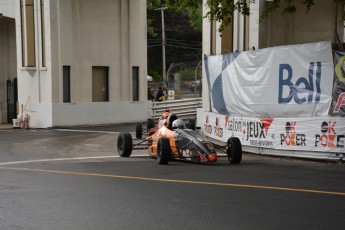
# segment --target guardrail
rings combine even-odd
[[[154,119],[158,119],[166,109],[169,109],[171,113],[173,113],[177,114],[179,118],[185,119],[187,118],[191,119],[195,119],[197,115],[197,108],[201,108],[202,106],[202,98],[191,98],[189,99],[174,100],[170,100],[159,102],[152,102],[152,104],[150,104],[149,112],[149,116],[153,118]]]

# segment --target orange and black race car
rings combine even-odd
[[[129,157],[134,149],[143,149],[142,146],[148,149],[149,155],[156,157],[159,164],[167,164],[172,159],[177,159],[197,163],[216,162],[218,157],[216,149],[226,153],[229,161],[231,163],[237,164],[241,162],[242,158],[242,148],[240,140],[235,137],[230,137],[227,142],[226,146],[218,146],[213,144],[196,131],[185,127],[185,123],[174,114],[170,114],[166,121],[166,123],[156,128],[154,133],[150,135],[143,140],[135,144],[130,133],[120,133],[117,140],[117,148],[118,154],[122,157]]]
[[[147,135],[151,135],[155,133],[161,126],[166,125],[169,123],[171,124],[173,120],[177,119],[177,116],[173,114],[171,114],[169,109],[166,109],[162,115],[157,119],[149,118],[147,120],[147,128],[148,129],[144,130],[142,125],[141,123],[136,123],[136,137],[137,139],[141,139],[144,133],[145,130],[146,133]],[[195,119],[190,119],[186,125],[186,127],[194,130],[196,129]],[[170,119],[171,121],[168,120]]]

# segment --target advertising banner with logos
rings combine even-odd
[[[332,100],[333,79],[334,75],[334,68],[331,45],[330,41],[317,43],[298,45],[283,46],[223,55],[205,57],[205,67],[210,93],[212,112],[227,115],[231,115],[243,117],[272,117],[276,118],[281,117],[322,117],[328,115]]]
[[[204,111],[203,115],[202,128],[205,135],[214,139],[224,142],[230,137],[238,137],[243,145],[262,148],[267,148],[297,151],[295,150],[336,153],[345,153],[345,119],[338,117],[316,117],[312,119],[308,118],[257,118],[237,117],[226,115],[222,115]]]
[[[345,52],[335,52],[334,55],[335,71],[335,75],[333,91],[333,97],[332,112],[333,116],[345,117]]]

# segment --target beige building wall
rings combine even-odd
[[[52,7],[60,9],[57,15],[51,15],[52,19],[51,29],[52,37],[52,59],[57,58],[52,63],[59,63],[59,66],[51,66],[57,69],[53,74],[59,72],[60,77],[56,77],[56,79],[62,78],[62,65],[71,66],[71,77],[72,81],[71,102],[92,102],[92,96],[90,92],[92,89],[92,66],[104,66],[109,67],[109,101],[132,101],[132,96],[131,74],[132,66],[139,66],[142,86],[143,86],[146,80],[146,24],[144,20],[146,19],[146,5],[145,1],[123,0],[104,0],[100,1],[88,0],[61,0],[57,2],[51,1]],[[55,87],[52,100],[55,103],[62,102],[62,91]],[[140,90],[140,97],[142,101],[146,99],[145,87]],[[62,80],[53,84],[62,86]]]
[[[262,48],[285,45],[308,43],[323,41],[329,41],[336,42],[336,37],[335,32],[337,32],[341,41],[343,41],[344,33],[344,27],[341,21],[342,11],[342,6],[334,3],[334,1],[316,0],[309,13],[305,14],[306,10],[305,6],[297,8],[297,12],[293,14],[289,14],[281,15],[280,11],[275,12],[259,24],[259,18],[262,12],[266,7],[269,1],[263,0],[259,0],[251,4],[251,14],[248,18],[235,12],[232,25],[223,32],[222,39],[222,53],[248,50],[252,49],[252,47],[258,48]],[[203,34],[204,38],[209,36],[214,29],[208,29],[205,27]],[[204,19],[209,25],[215,25]]]
[[[282,15],[278,12],[273,13],[267,20],[260,24],[260,34],[259,43],[261,48],[284,45],[295,44],[309,43],[323,41],[330,41],[335,42],[335,32],[338,32],[341,41],[343,40],[344,28],[341,22],[342,6],[340,5],[337,6],[333,1],[315,0],[315,4],[311,9],[309,13],[305,15],[306,9],[304,8],[298,8],[296,14],[290,14]]]
[[[11,28],[16,32],[16,37],[11,39],[17,47],[16,60],[18,76],[18,97],[19,103],[24,105],[26,114],[30,116],[30,126],[42,128],[65,125],[84,125],[141,121],[146,120],[148,113],[146,79],[147,71],[146,26],[146,0],[43,0],[41,5],[41,0],[32,0],[35,6],[34,14],[35,56],[36,66],[30,67],[24,67],[22,60],[22,42],[20,1],[0,0],[0,14],[4,7],[12,9],[15,23]],[[108,71],[108,100],[103,102],[92,102],[92,67],[105,67]],[[70,66],[70,102],[63,103],[63,66]],[[133,95],[132,69],[138,70],[138,100],[134,100]]]

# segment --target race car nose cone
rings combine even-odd
[[[211,155],[208,155],[208,158],[210,162],[213,162],[217,160],[217,156],[213,154],[209,154]]]

